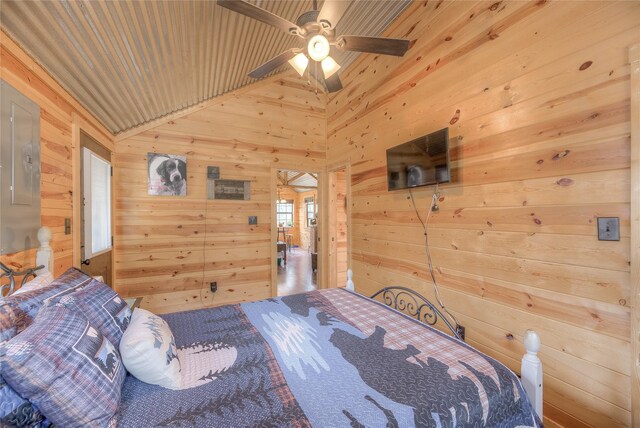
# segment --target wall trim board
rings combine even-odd
[[[49,87],[54,92],[61,95],[64,102],[68,103],[75,113],[88,123],[95,128],[95,131],[101,134],[100,140],[112,141],[114,136],[103,124],[88,111],[41,65],[36,61],[30,53],[19,44],[13,40],[9,34],[0,28],[0,45],[15,57],[19,61],[45,85]]]
[[[277,241],[277,228],[274,228],[270,223],[270,238],[271,276],[271,297],[277,297],[278,282],[277,275],[277,270],[278,266],[273,262],[277,260],[277,246],[273,246]],[[270,191],[271,195],[277,195],[278,175],[278,168],[272,166],[270,172]],[[270,207],[270,211],[273,218],[272,219],[271,223],[273,223],[273,219],[275,219],[275,215],[277,208],[277,202],[275,198],[271,196]]]
[[[631,228],[631,294],[632,298],[631,341],[632,347],[631,360],[632,368],[631,372],[632,418],[632,426],[640,426],[640,42],[629,48],[631,103]]]
[[[200,103],[166,115],[117,134],[114,141],[117,143],[124,140],[135,136],[149,130],[191,114],[238,98],[252,91],[279,81],[283,81],[281,84],[284,84],[284,80],[289,77],[297,76],[298,75],[290,70],[287,70],[250,84],[235,90],[204,101]],[[306,89],[300,87],[298,89]]]
[[[327,167],[327,175],[328,179],[327,192],[325,192],[325,200],[321,202],[325,206],[329,207],[335,202],[333,199],[335,195],[333,188],[335,177],[335,172],[344,171],[346,184],[345,196],[347,201],[346,208],[346,219],[347,235],[346,239],[347,247],[347,269],[351,269],[351,256],[353,243],[352,239],[351,192],[351,160],[349,157],[346,161],[333,164]],[[327,209],[326,215],[329,220],[325,239],[329,245],[328,249],[327,260],[329,287],[344,287],[347,280],[341,281],[337,269],[338,257],[337,248],[332,252],[330,244],[333,240],[338,241],[337,219],[335,210],[331,210]]]
[[[72,266],[76,268],[81,268],[81,237],[75,235],[81,231],[81,197],[81,182],[80,178],[81,166],[81,148],[80,137],[81,131],[80,120],[77,115],[72,114],[72,136],[71,140],[72,160],[72,208],[73,212],[72,221]]]

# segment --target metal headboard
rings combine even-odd
[[[15,290],[15,278],[22,276],[21,287],[28,281],[31,276],[35,277],[50,271],[53,275],[54,257],[53,250],[50,245],[52,235],[51,230],[47,227],[41,227],[38,231],[37,235],[40,245],[36,252],[35,262],[36,267],[26,269],[17,271],[0,262],[0,280],[6,277],[9,281],[9,284],[0,285],[0,298],[5,296],[5,291],[7,296],[13,294]]]
[[[447,326],[454,336],[460,340],[464,340],[463,332],[452,325],[443,313],[426,298],[415,291],[406,287],[398,286],[389,286],[380,290],[370,297],[373,299],[380,295],[384,304],[392,308],[402,312],[420,321],[433,326],[441,319],[446,326]]]
[[[21,284],[20,282],[21,287],[26,283],[31,276],[36,277],[37,271],[44,268],[46,266],[42,265],[20,271],[13,270],[4,264],[5,263],[0,262],[0,268],[3,272],[0,276],[0,280],[5,277],[9,279],[9,284],[0,285],[0,297],[5,296],[5,291],[8,290],[6,296],[13,294],[15,290],[15,277],[22,277]]]

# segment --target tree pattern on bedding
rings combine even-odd
[[[130,377],[125,383],[117,426],[170,426],[357,427],[382,427],[539,426],[518,379],[506,367],[462,343],[374,302],[343,290],[325,290],[263,301],[164,315],[174,333],[179,359],[188,354],[191,364],[182,364],[184,376],[193,378],[188,387],[174,391],[143,384]]]

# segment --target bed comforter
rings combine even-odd
[[[198,427],[382,427],[539,426],[518,378],[502,364],[459,341],[367,298],[342,289],[331,289],[243,304],[164,315],[174,333],[181,363],[182,385],[181,390],[171,390],[145,384],[130,376],[125,381],[118,418],[120,427],[181,426]]]

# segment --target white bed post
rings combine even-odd
[[[352,282],[353,274],[353,273],[351,269],[348,269],[347,272],[347,276],[346,289],[350,291],[355,291],[355,286],[353,280]]]
[[[42,227],[38,230],[37,237],[41,244],[36,253],[36,266],[44,265],[44,268],[40,269],[36,272],[38,276],[42,275],[49,271],[53,276],[54,264],[54,258],[53,251],[50,245],[50,243],[52,236],[51,230],[47,227]]]
[[[527,330],[524,336],[524,343],[526,350],[526,354],[522,357],[521,374],[521,379],[524,389],[527,394],[534,409],[541,421],[543,417],[543,391],[542,386],[543,382],[542,365],[540,358],[537,355],[540,349],[540,339],[537,333],[532,330]]]

